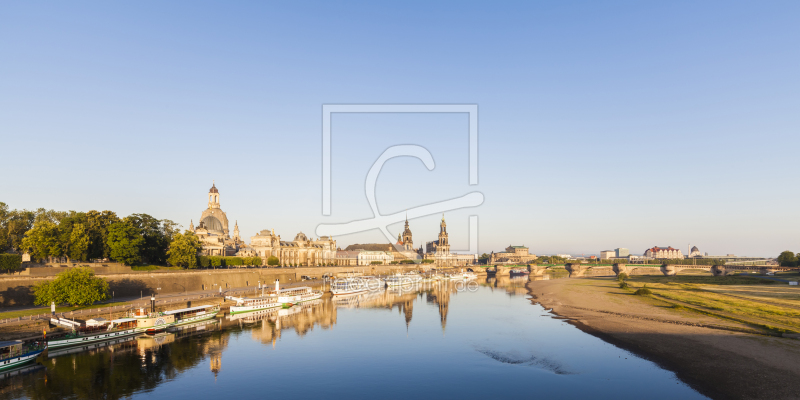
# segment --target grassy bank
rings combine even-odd
[[[633,276],[628,279],[629,288],[620,290],[634,291],[645,286],[653,292],[651,297],[667,304],[679,311],[700,313],[718,318],[744,323],[774,333],[800,333],[800,290],[784,283],[750,277],[736,276],[713,277],[709,276]]]

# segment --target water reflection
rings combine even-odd
[[[345,391],[351,397],[359,397],[410,398],[426,392],[425,397],[489,397],[528,396],[532,386],[544,397],[568,398],[588,394],[599,397],[638,392],[628,385],[636,378],[657,389],[653,398],[701,397],[683,385],[675,385],[673,375],[548,316],[544,310],[525,301],[527,280],[558,278],[558,273],[543,276],[499,277],[480,278],[475,292],[451,282],[428,282],[416,288],[397,287],[387,290],[316,300],[286,309],[274,309],[226,316],[220,319],[182,327],[154,336],[145,336],[52,352],[24,373],[0,379],[0,398],[48,398],[113,399],[143,397],[155,398],[261,397],[265,390],[274,396],[327,396],[333,388]],[[476,377],[499,385],[463,385]],[[347,388],[356,383],[364,388],[357,394]],[[627,378],[622,382],[611,371]],[[397,386],[398,381],[414,383]]]

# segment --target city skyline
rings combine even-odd
[[[90,5],[3,3],[0,43],[9,62],[0,64],[0,128],[6,153],[0,160],[4,172],[0,200],[13,209],[112,210],[123,216],[139,212],[176,221],[187,229],[212,179],[223,193],[223,205],[247,238],[265,228],[287,235],[313,234],[317,225],[372,217],[364,192],[366,171],[386,147],[413,143],[429,150],[437,164],[432,172],[410,157],[388,161],[377,182],[377,200],[383,215],[477,191],[486,196],[482,206],[446,213],[454,252],[468,249],[468,217],[479,216],[479,253],[502,250],[510,244],[529,246],[532,253],[592,254],[622,246],[637,254],[652,246],[697,246],[707,253],[772,257],[798,247],[800,216],[793,151],[800,143],[800,108],[796,19],[800,4],[778,1],[767,6],[717,2],[669,4],[587,3],[561,4],[511,3],[500,5],[461,4],[391,5],[357,4],[332,5],[321,2],[303,5],[244,3],[222,9],[210,3],[169,3],[154,13],[130,4]],[[326,104],[476,104],[480,115],[479,185],[467,185],[468,119],[465,115],[334,115],[332,216],[322,216],[322,106]],[[435,240],[439,215],[409,220],[420,242]],[[385,242],[378,230],[336,238],[343,244]],[[404,224],[389,227],[395,237]]]

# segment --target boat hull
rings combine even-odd
[[[280,303],[267,303],[269,304],[246,306],[230,306],[230,313],[233,314],[247,313],[251,312],[264,310],[281,307],[283,305]]]
[[[219,311],[219,310],[215,311],[209,312],[208,313],[187,318],[176,321],[171,325],[182,325],[202,321],[211,319],[215,318]]]
[[[133,335],[140,333],[134,328],[112,332],[104,332],[94,335],[90,335],[78,337],[52,340],[48,341],[48,347],[52,349],[83,345],[90,343],[100,342],[104,341],[117,339],[123,337]]]
[[[42,349],[24,354],[19,356],[8,359],[0,360],[0,371],[1,371],[17,367],[30,362],[36,359],[45,349]]]

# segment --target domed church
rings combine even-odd
[[[201,255],[234,256],[238,251],[240,246],[245,246],[239,237],[238,222],[234,228],[234,235],[232,238],[229,233],[229,221],[226,214],[220,207],[220,193],[212,181],[212,186],[209,190],[208,197],[208,208],[202,212],[197,228],[194,227],[193,220],[190,224],[189,230],[194,232],[200,240],[202,246]]]

